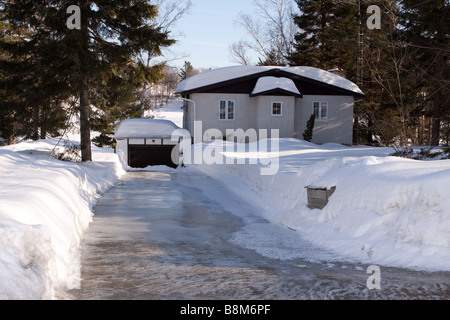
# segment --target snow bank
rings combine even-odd
[[[0,148],[0,299],[54,299],[61,295],[65,290],[78,287],[80,278],[80,242],[92,219],[92,209],[100,193],[113,186],[122,172],[115,155],[111,152],[104,149],[93,148],[93,154],[95,162],[82,164],[58,161],[49,155],[57,143],[57,139],[37,142],[26,143]]]
[[[198,171],[220,181],[240,199],[244,199],[252,205],[262,218],[294,230],[293,236],[279,241],[292,242],[293,251],[287,252],[276,250],[277,244],[268,244],[263,235],[269,232],[266,227],[251,222],[233,237],[234,242],[274,258],[287,259],[298,257],[309,259],[332,259],[341,258],[365,263],[403,267],[433,271],[439,270],[450,271],[450,160],[421,161],[392,157],[393,148],[374,148],[362,146],[347,147],[333,143],[318,145],[295,139],[281,139],[279,146],[279,172],[273,176],[261,176],[261,165],[237,164],[237,159],[266,158],[271,155],[264,153],[223,152],[223,156],[234,160],[236,164],[228,165],[189,165],[187,170]],[[305,186],[338,187],[324,210],[307,208],[307,193]],[[239,215],[228,198],[214,196],[206,183],[198,183],[197,187],[201,187],[232,212]],[[294,67],[289,70],[298,74],[308,73],[311,78],[317,70]],[[357,88],[333,74],[333,80],[358,92]],[[210,144],[194,145],[194,149],[206,149]],[[322,248],[323,252],[318,252],[317,247]],[[226,146],[231,142],[223,142]],[[227,152],[230,148],[223,147]]]
[[[450,161],[419,161],[387,156],[393,151],[388,148],[349,147],[333,144],[320,146],[292,139],[281,139],[280,144],[280,170],[275,176],[260,176],[260,165],[214,165],[188,166],[193,170],[198,170],[222,182],[237,195],[253,203],[262,217],[276,224],[281,224],[295,230],[299,241],[307,240],[314,245],[339,255],[345,260],[431,271],[441,270],[450,271]],[[308,208],[306,186],[311,185],[330,188],[337,187],[327,206],[322,210]],[[246,228],[242,234],[235,236],[241,245],[250,246],[261,253],[265,251],[253,240],[256,235]],[[243,155],[227,153],[228,157],[234,158]],[[267,156],[259,153],[260,158]],[[285,255],[288,259],[293,255]]]

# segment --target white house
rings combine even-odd
[[[209,129],[219,129],[222,133],[223,137],[227,137],[227,129],[241,129],[245,131],[252,129],[258,131],[262,129],[279,129],[279,138],[302,138],[308,121],[313,113],[316,118],[312,143],[323,143],[332,142],[351,145],[353,129],[353,107],[355,101],[363,98],[364,94],[356,84],[333,73],[310,67],[285,67],[245,66],[232,66],[204,72],[180,82],[176,90],[176,94],[180,94],[186,101],[184,109],[184,126],[194,137],[194,121],[201,121],[202,132],[201,137]]]

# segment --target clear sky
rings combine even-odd
[[[253,0],[192,0],[193,6],[190,13],[178,21],[174,33],[182,33],[183,36],[177,37],[178,43],[172,48],[180,55],[184,53],[188,55],[180,60],[170,62],[171,65],[181,67],[185,61],[190,61],[194,68],[212,68],[236,65],[229,57],[229,45],[234,42],[245,38],[246,36],[242,29],[236,25],[236,21],[240,12],[251,14],[253,9]]]

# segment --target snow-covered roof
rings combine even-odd
[[[233,66],[220,68],[207,71],[200,73],[185,80],[180,82],[177,88],[175,93],[179,93],[199,88],[213,84],[227,81],[235,79],[260,73],[277,67],[263,67],[243,65],[239,65],[237,66]]]
[[[268,76],[270,77],[261,77],[258,81],[251,95],[256,95],[278,89],[298,95],[301,95],[292,79],[284,78],[280,78],[274,77]]]
[[[198,74],[180,82],[175,93],[182,93],[216,84],[224,83],[225,82],[254,75],[262,74],[269,71],[280,71],[285,73],[284,76],[288,73],[317,81],[353,92],[353,93],[363,95],[363,93],[359,87],[349,80],[327,71],[318,68],[301,66],[295,67],[258,66],[249,66],[242,65],[238,66],[233,66],[215,69]]]
[[[178,129],[180,128],[171,121],[159,119],[129,119],[122,122],[116,130],[115,135],[115,139],[140,138],[164,138],[171,137],[174,130]]]
[[[282,69],[283,70],[303,77],[318,81],[344,89],[345,89],[358,94],[364,94],[361,90],[356,84],[351,81],[347,79],[330,72],[320,69],[312,67],[300,66],[302,67],[290,67]]]

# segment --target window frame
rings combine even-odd
[[[223,99],[219,100],[219,121],[235,121],[236,117],[236,104],[234,100],[228,100]],[[226,103],[225,104],[225,114],[224,112],[225,117],[226,118],[222,119],[222,102]],[[229,109],[230,107],[230,103],[232,103],[233,110],[232,114]],[[231,113],[233,117],[232,119],[229,118]]]
[[[272,101],[271,106],[271,115],[274,117],[282,117],[283,115],[283,102],[279,101]],[[275,114],[274,111],[274,106],[275,104],[279,104],[280,106],[280,114]]]
[[[328,122],[329,118],[329,102],[327,101],[313,101],[313,110],[312,114],[315,116],[315,120],[319,122]],[[318,112],[316,115],[316,104],[318,104]],[[323,115],[325,109],[326,111],[326,115],[324,118]]]

